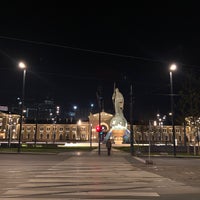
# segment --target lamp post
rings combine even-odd
[[[23,71],[23,78],[22,93],[22,100],[21,98],[22,102],[21,107],[20,124],[19,134],[18,141],[18,153],[22,152],[21,151],[21,139],[22,131],[23,115],[24,103],[25,87],[26,70],[26,65],[22,62],[21,61],[18,65],[18,67],[22,69]]]
[[[92,136],[93,138],[92,134],[92,130],[93,126],[92,128],[93,124],[92,122],[93,122],[92,118],[93,119],[92,111],[93,111],[94,104],[92,102],[90,105],[90,116],[89,120],[90,124],[90,149],[92,149]]]
[[[151,157],[151,141],[152,133],[153,131],[152,126],[156,126],[156,121],[150,120],[149,121],[149,151],[148,160],[146,160],[146,163],[149,164],[153,164],[153,160],[152,162],[150,155]]]
[[[101,140],[100,139],[101,125],[101,118],[102,106],[103,98],[102,93],[102,89],[103,88],[99,87],[97,93],[96,92],[97,98],[97,99],[99,107],[99,121],[98,128],[96,128],[100,130],[97,130],[98,134],[98,155],[102,154],[101,153],[101,149],[100,144]]]
[[[11,131],[13,126],[13,120],[11,115],[9,115],[8,124],[7,136],[8,140],[8,146],[10,149],[11,145],[11,141],[12,135]]]
[[[175,137],[175,133],[174,118],[174,102],[173,95],[174,97],[173,90],[173,76],[172,78],[173,73],[171,73],[177,69],[175,68],[177,68],[175,64],[172,64],[170,67],[170,83],[171,99],[171,115],[172,113],[171,117],[172,121],[172,125],[173,141],[173,153],[175,158],[176,156],[176,148]]]
[[[101,104],[101,99],[99,99],[99,124],[100,130],[98,132],[98,155],[102,154],[101,153],[100,140],[101,142],[100,138],[101,126],[101,107],[102,109]]]
[[[78,107],[75,105],[73,106],[74,114],[74,120],[76,120],[77,116],[77,111]]]
[[[158,125],[159,135],[159,142],[162,143],[163,143],[164,140],[163,135],[163,126],[164,122],[166,119],[166,115],[165,115],[162,117],[158,112],[157,117],[156,125]]]
[[[130,87],[130,152],[133,157],[134,154],[134,140],[133,125],[133,97],[132,84]]]
[[[93,116],[91,112],[90,113],[89,119],[90,127],[90,148],[92,148],[92,136],[93,138],[92,134],[92,130],[93,126],[92,128],[93,124]]]

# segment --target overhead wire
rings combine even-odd
[[[164,63],[169,63],[166,61],[162,60],[154,59],[143,57],[128,55],[116,53],[104,51],[88,49],[76,47],[72,47],[72,46],[58,44],[46,42],[34,41],[33,40],[21,39],[13,37],[9,37],[0,35],[0,39],[12,40],[17,41],[28,43],[36,44],[39,45],[50,46],[60,48],[71,49],[77,51],[82,51],[86,52],[99,54],[113,56],[127,58],[135,59],[139,60],[155,62]]]
[[[163,64],[169,63],[169,61],[156,59],[152,59],[150,58],[137,56],[129,55],[122,54],[105,51],[95,50],[82,48],[69,46],[67,45],[58,44],[47,42],[35,41],[26,39],[22,39],[13,37],[4,36],[0,35],[0,39],[3,39],[17,41],[27,43],[35,44],[39,45],[50,46],[59,48],[70,49],[77,51],[82,51],[86,52],[99,54],[113,56],[125,58],[135,59],[140,60],[154,62],[161,63],[165,63]],[[198,70],[200,70],[200,65],[189,64],[177,62],[181,65],[184,66],[188,66],[196,68]]]
[[[138,60],[149,62],[160,63],[167,64],[171,63],[169,61],[165,60],[154,59],[145,57],[136,56],[123,54],[97,50],[89,49],[82,48],[69,46],[67,45],[51,43],[52,42],[44,42],[31,40],[25,39],[20,39],[20,38],[4,36],[0,35],[0,39],[10,40],[17,41],[25,43],[29,43],[31,44],[47,46],[59,48],[70,49],[75,51],[79,51],[91,53],[105,55],[118,57],[125,58],[133,59]],[[192,68],[196,71],[200,71],[200,65],[189,64],[178,62],[176,62],[178,65],[183,66],[188,69],[189,67],[190,69]],[[0,50],[1,54],[2,52],[2,50]],[[2,69],[1,67],[0,69]]]

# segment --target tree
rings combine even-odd
[[[199,119],[200,115],[200,85],[199,78],[192,72],[189,73],[185,73],[185,80],[182,85],[182,88],[179,93],[180,98],[179,99],[177,106],[178,113],[177,118],[179,122],[183,123],[184,127],[184,143],[185,147],[186,145],[187,140],[185,126],[186,128],[186,123],[185,119],[189,117],[192,123],[190,124],[195,124],[196,120]]]

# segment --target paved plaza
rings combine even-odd
[[[1,173],[0,182],[1,186],[0,191],[0,200],[31,200],[35,199],[40,200],[49,199],[47,200],[80,199],[103,199],[105,200],[118,199],[193,199],[191,200],[199,199],[200,191],[200,185],[192,185],[181,182],[157,173],[156,172],[156,165],[148,166],[143,162],[137,158],[132,157],[127,153],[113,150],[111,156],[107,156],[105,149],[101,149],[101,155],[98,155],[98,151],[88,152],[67,152],[56,154],[0,154],[1,163],[0,166]],[[183,169],[177,169],[177,173]],[[157,160],[160,164],[162,159],[161,160]]]

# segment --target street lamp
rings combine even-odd
[[[102,107],[103,99],[102,92],[101,88],[99,88],[96,94],[97,95],[97,99],[99,110],[99,122],[97,128],[96,126],[96,130],[98,133],[98,155],[102,154],[101,153],[100,140],[101,125],[101,117]]]
[[[150,158],[151,152],[151,141],[152,133],[153,131],[152,126],[156,126],[156,121],[150,120],[149,121],[149,153],[148,160],[146,160],[146,163],[149,164],[153,164],[153,162]]]
[[[174,73],[171,73],[177,69],[175,68],[177,68],[175,64],[172,64],[170,67],[170,84],[171,100],[171,115],[172,113],[171,117],[172,121],[172,125],[173,141],[173,153],[175,158],[176,156],[176,148],[175,137],[175,133],[174,118],[174,102],[173,95],[174,97],[173,90],[173,79],[172,74]]]
[[[9,149],[11,147],[11,143],[12,133],[11,131],[13,127],[13,120],[11,115],[9,115],[8,122],[8,128],[7,133],[8,145]]]
[[[77,116],[77,111],[78,107],[75,105],[73,106],[74,114],[74,119],[75,121],[77,117],[76,114]]]
[[[131,83],[130,90],[130,152],[133,157],[134,154],[134,140],[133,125],[133,94],[132,85]]]
[[[164,122],[166,119],[166,115],[161,116],[158,112],[157,117],[157,121],[154,122],[156,122],[156,126],[158,126],[159,136],[159,142],[162,143],[163,143],[163,139],[164,141],[163,136],[163,126]]]
[[[94,105],[92,102],[90,105],[90,113],[94,112],[93,111]]]
[[[24,102],[25,88],[25,84],[26,70],[26,66],[23,62],[19,62],[18,67],[23,70],[23,79],[22,92],[22,96],[21,103],[22,101],[21,108],[20,123],[20,127],[18,141],[18,152],[21,152],[21,142],[22,128],[23,116]]]

